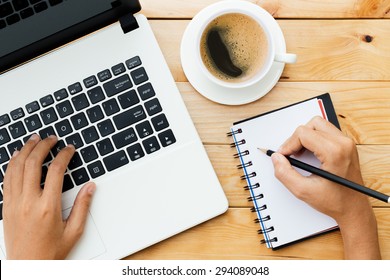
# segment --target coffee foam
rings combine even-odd
[[[201,57],[205,66],[213,76],[223,81],[239,83],[249,80],[263,67],[267,57],[269,48],[266,34],[262,27],[253,19],[246,15],[237,13],[231,13],[222,15],[213,20],[204,30],[200,43],[200,51]],[[229,52],[233,64],[243,70],[243,74],[236,78],[229,76],[218,69],[210,55],[207,45],[207,35],[212,30],[217,30]]]

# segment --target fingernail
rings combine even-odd
[[[55,135],[50,135],[49,138],[56,139],[57,139],[57,136]]]
[[[271,158],[274,164],[277,163],[279,163],[281,160],[281,154],[277,153],[273,153],[275,154],[272,154]]]
[[[39,136],[37,134],[33,134],[33,136],[32,134],[29,140],[34,141],[35,141],[39,140]]]
[[[95,183],[91,182],[90,181],[86,187],[87,187],[87,190],[89,194],[93,194],[95,192],[96,188],[96,187]]]
[[[19,154],[19,150],[15,150],[12,155],[12,157],[14,157],[18,155]]]

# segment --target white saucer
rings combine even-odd
[[[216,5],[224,5],[222,1],[210,6],[198,13],[188,25],[183,36],[181,44],[181,61],[184,72],[188,80],[197,91],[205,97],[215,102],[226,105],[240,105],[252,102],[262,97],[270,91],[276,84],[279,80],[284,68],[285,64],[278,62],[274,62],[269,72],[264,78],[254,85],[240,89],[232,89],[223,87],[212,82],[203,74],[201,69],[197,62],[196,47],[194,43],[195,36],[211,9],[215,9]],[[286,53],[286,46],[283,33],[278,24],[269,13],[257,6],[258,12],[272,18],[272,28],[271,33],[274,38],[276,49],[276,53]]]

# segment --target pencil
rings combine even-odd
[[[289,161],[291,165],[311,173],[319,176],[341,185],[362,193],[387,203],[390,203],[390,196],[389,196],[361,185],[353,182],[341,177],[331,173],[298,160],[290,157],[286,156],[287,160]],[[262,152],[266,154],[267,156],[271,157],[272,154],[275,153],[274,151],[260,148],[257,148]]]

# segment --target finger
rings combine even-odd
[[[289,162],[283,155],[278,153],[274,153],[271,157],[274,167],[274,173],[276,178],[288,189],[298,198],[304,201],[308,195],[306,190],[309,188],[312,183],[309,178],[305,177],[298,172],[293,168]]]
[[[19,195],[22,191],[23,185],[23,176],[20,175],[24,173],[25,165],[25,161],[26,159],[34,149],[38,143],[40,139],[37,134],[33,134],[20,151],[15,151],[12,156],[10,161],[8,164],[6,172],[4,178],[3,191],[5,192],[5,196],[9,197],[12,195],[12,191],[15,195]],[[11,175],[15,173],[15,176]]]
[[[68,145],[60,151],[56,157],[49,166],[48,171],[45,182],[43,194],[46,198],[54,199],[55,205],[60,205],[63,184],[64,174],[71,159],[75,153],[75,149],[73,145]]]
[[[320,131],[327,133],[331,135],[343,135],[341,131],[331,123],[323,118],[318,116],[317,116],[313,118],[307,123],[307,126],[315,130]]]
[[[331,145],[331,141],[324,137],[323,133],[316,131],[311,128],[307,126],[299,126],[295,131],[291,137],[284,143],[282,145],[278,150],[278,152],[284,155],[290,155],[299,153],[301,150],[306,149],[314,153],[317,158],[323,163],[324,152],[322,151],[326,150],[327,145]]]
[[[25,160],[24,166],[25,166],[23,174],[24,178],[23,189],[22,191],[29,195],[34,192],[42,191],[40,187],[41,182],[42,166],[45,159],[49,153],[52,148],[53,148],[57,141],[57,137],[53,135],[44,139],[39,142],[29,154]]]
[[[73,207],[69,216],[66,222],[65,235],[67,239],[67,242],[71,244],[75,244],[79,239],[84,231],[85,226],[88,213],[92,199],[94,193],[96,189],[96,185],[92,182],[87,182],[82,188],[79,192],[75,200]]]

